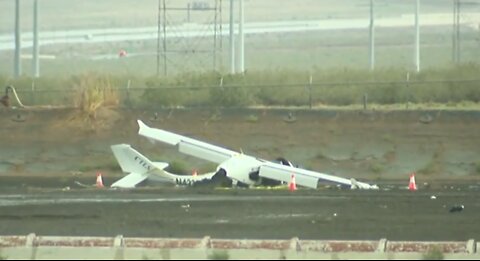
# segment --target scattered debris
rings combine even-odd
[[[173,115],[174,109],[172,108],[169,112],[167,116],[167,119],[170,119]]]
[[[73,176],[77,176],[82,174],[82,172],[80,171],[70,171],[70,174]]]
[[[17,122],[24,122],[26,119],[27,118],[23,115],[18,113],[17,115],[12,117],[11,120]]]
[[[181,209],[182,208],[186,211],[184,212],[189,212],[190,205],[188,204],[183,204],[185,205],[181,205]]]
[[[74,183],[81,187],[90,188],[94,187],[96,185],[87,185],[82,183],[78,181],[74,181]]]
[[[449,211],[450,213],[459,212],[463,211],[464,207],[464,205],[456,205],[452,207],[451,207]]]
[[[155,112],[153,116],[153,117],[150,118],[151,121],[161,121],[161,120],[157,112]]]
[[[291,113],[293,112],[289,112],[287,116],[283,118],[284,121],[290,123],[296,122],[296,117]]]

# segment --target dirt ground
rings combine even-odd
[[[183,155],[169,145],[153,144],[137,134],[138,128],[136,120],[140,119],[151,126],[171,131],[269,160],[282,156],[304,168],[345,177],[369,180],[408,180],[408,175],[414,171],[417,175],[417,181],[445,179],[477,179],[480,175],[480,111],[350,111],[342,110],[234,109],[152,110],[100,109],[93,120],[71,109],[33,111],[4,109],[0,113],[2,124],[0,131],[0,176],[91,176],[97,171],[103,171],[105,177],[122,175],[110,150],[111,144],[128,143],[154,161],[179,162],[187,169],[211,170],[215,165]]]
[[[40,235],[131,236],[162,237],[202,237],[206,235],[222,238],[290,238],[296,236],[302,239],[372,239],[387,238],[391,240],[465,240],[480,237],[480,231],[477,225],[480,206],[477,201],[479,187],[480,111],[384,111],[231,109],[227,110],[149,110],[101,109],[93,120],[81,115],[76,110],[23,110],[1,109],[0,114],[2,121],[0,144],[0,235],[36,233]],[[170,188],[144,188],[126,191],[96,190],[76,186],[74,180],[93,185],[96,171],[102,171],[107,186],[122,176],[110,150],[110,144],[128,143],[155,161],[182,161],[188,168],[207,169],[212,165],[183,155],[173,148],[160,144],[153,144],[138,135],[136,119],[143,119],[147,124],[268,159],[282,156],[305,168],[379,184],[380,191],[354,191],[322,188],[315,190],[302,189],[294,193],[283,190],[225,190]],[[415,172],[419,191],[413,192],[405,190],[410,172]],[[465,210],[460,213],[449,213],[448,209],[455,204],[465,204]]]

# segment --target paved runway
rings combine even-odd
[[[0,193],[0,235],[21,235],[25,234],[75,236],[109,236],[122,235],[130,237],[184,237],[199,238],[207,235],[215,238],[286,239],[297,237],[301,239],[377,240],[381,238],[392,240],[425,240],[440,241],[480,239],[480,228],[478,218],[480,213],[479,186],[475,183],[444,185],[433,188],[419,186],[421,190],[413,192],[393,186],[384,186],[389,190],[369,191],[341,190],[337,189],[301,190],[292,193],[286,190],[250,190],[246,189],[214,190],[207,188],[151,188],[122,191],[72,187],[69,191],[53,187],[46,189],[38,188],[4,189]],[[466,208],[461,212],[449,213],[450,206],[462,203]]]

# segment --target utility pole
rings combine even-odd
[[[458,0],[454,0],[453,3],[453,20],[452,41],[452,61],[456,64],[460,62],[460,1]]]
[[[164,71],[164,76],[167,76],[167,53],[166,34],[166,5],[165,0],[163,0],[163,53]]]
[[[216,71],[217,67],[216,65],[217,51],[217,28],[218,10],[218,0],[215,0],[214,21],[214,27],[213,52],[213,71]]]
[[[239,56],[238,67],[238,73],[244,73],[244,23],[244,5],[243,0],[238,0],[239,2],[239,41],[238,52]]]
[[[372,72],[375,68],[375,43],[374,44],[375,36],[374,17],[374,0],[370,0],[370,46],[369,50],[370,58],[370,69]]]
[[[420,43],[419,16],[420,0],[416,0],[415,17],[415,27],[416,31],[415,36],[415,64],[416,72],[419,72],[420,70]]]
[[[460,21],[461,5],[460,0],[456,0],[456,6],[457,4],[456,10],[457,8],[456,17],[456,63],[460,63],[461,59],[461,53],[460,33]]]
[[[21,48],[21,41],[20,36],[21,38],[20,31],[20,0],[16,0],[15,3],[15,45],[14,66],[14,77],[17,78],[21,75],[21,62],[20,58]]]
[[[32,59],[33,77],[37,78],[40,76],[39,69],[39,54],[38,33],[38,0],[34,0],[34,7],[33,13],[34,11],[33,18],[33,52]]]
[[[166,52],[166,7],[165,0],[158,0],[158,12],[157,17],[158,15],[157,34],[157,78],[160,74],[160,37],[162,34],[163,50],[163,58],[164,72],[164,76],[168,75],[167,74]],[[162,17],[162,10],[163,12],[163,20]]]
[[[230,44],[230,73],[234,75],[236,70],[235,65],[235,38],[234,33],[235,35],[234,28],[234,0],[230,0],[230,8],[229,27],[229,34],[230,40],[229,38]]]
[[[157,26],[157,66],[156,70],[157,76],[157,78],[160,74],[160,46],[161,24],[161,0],[158,0]]]

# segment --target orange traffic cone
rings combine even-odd
[[[409,190],[412,191],[418,190],[417,189],[417,187],[415,181],[415,173],[412,173],[410,176],[409,186]]]
[[[295,179],[295,175],[293,174],[292,174],[290,183],[289,184],[289,189],[290,191],[294,191],[297,190]]]
[[[99,188],[103,188],[104,186],[101,174],[102,173],[98,172],[96,174],[96,187]]]

